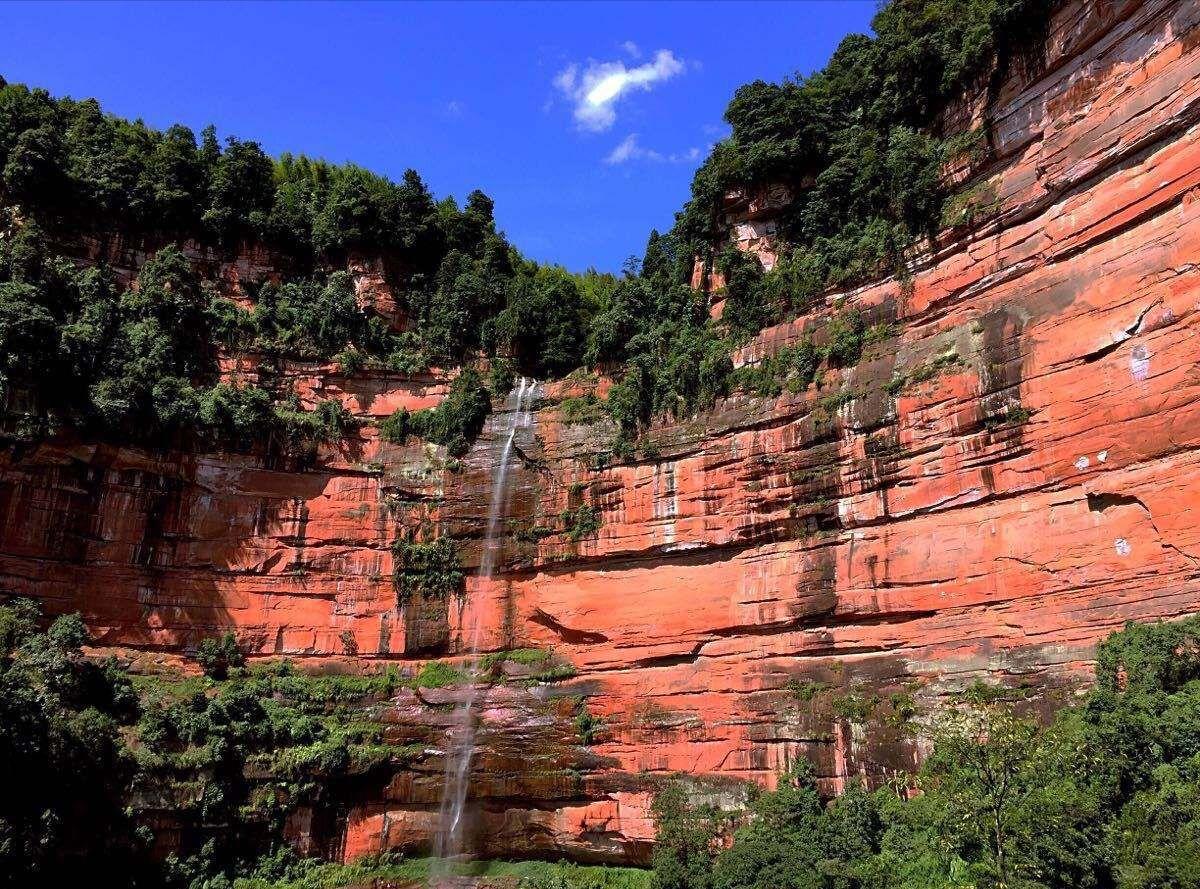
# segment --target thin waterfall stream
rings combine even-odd
[[[471,677],[457,707],[455,721],[448,734],[444,783],[438,830],[434,848],[435,860],[430,882],[434,886],[440,885],[449,874],[451,863],[464,855],[464,816],[471,766],[474,755],[477,726],[476,706],[480,695],[480,684],[473,675],[481,639],[480,609],[474,606],[468,610],[462,609],[469,614],[470,625],[465,635],[467,656],[463,671]],[[522,377],[505,403],[513,403],[507,414],[507,428],[498,440],[503,442],[496,462],[479,571],[479,579],[485,583],[493,578],[503,547],[503,522],[507,511],[510,458],[518,430],[530,426],[533,397],[536,390],[536,381]]]

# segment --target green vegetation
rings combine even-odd
[[[157,445],[196,446],[310,458],[321,443],[338,444],[359,422],[333,399],[306,409],[279,373],[284,359],[332,363],[347,374],[369,366],[413,374],[466,364],[439,408],[387,417],[380,433],[393,442],[415,435],[463,455],[516,373],[558,377],[584,364],[615,376],[609,397],[564,400],[565,422],[613,421],[615,457],[655,456],[639,438],[656,417],[689,418],[739,388],[767,397],[807,389],[826,368],[850,368],[896,330],[843,307],[792,346],[734,373],[730,351],[769,323],[810,311],[830,287],[904,272],[912,245],[941,226],[971,224],[995,211],[996,192],[984,182],[947,196],[938,174],[947,159],[970,167],[985,159],[985,130],[944,138],[937,116],[964,88],[994,86],[1044,30],[1051,0],[893,0],[878,11],[871,36],[848,36],[825,68],[804,79],[741,87],[725,112],[733,131],[695,175],[691,199],[668,234],[654,233],[623,275],[571,274],[524,260],[496,227],[491,199],[481,192],[437,202],[414,170],[395,183],[361,168],[293,155],[270,159],[255,142],[174,126],[162,131],[104,114],[95,100],[76,101],[0,81],[0,394],[4,437],[32,440],[70,426],[83,435]],[[9,771],[0,801],[0,882],[13,885],[244,886],[324,886],[421,872],[424,863],[384,859],[347,866],[298,861],[280,846],[286,814],[419,749],[389,746],[364,708],[404,687],[442,687],[468,678],[446,663],[429,661],[416,676],[301,676],[286,664],[248,669],[232,635],[202,641],[197,652],[205,678],[128,677],[115,663],[85,660],[81,619],[62,616],[44,629],[36,608],[20,600],[0,608],[0,760]],[[1200,882],[1200,623],[1128,627],[1101,648],[1097,689],[1042,727],[997,695],[978,688],[937,720],[935,751],[913,782],[920,795],[854,788],[827,806],[803,764],[757,800],[727,849],[717,841],[732,819],[673,785],[657,797],[656,882],[660,889],[774,887],[1186,887]],[[781,219],[782,253],[771,272],[727,244],[723,198],[781,183],[794,196]],[[464,590],[464,570],[453,538],[395,542],[397,600],[443,600]],[[279,279],[243,285],[250,309],[220,296],[197,273],[194,255],[228,260],[250,245],[270,251]],[[534,864],[484,865],[538,887],[644,887],[645,873]],[[159,869],[149,851],[154,836],[134,819],[129,801],[158,795],[189,824],[180,853]],[[351,256],[375,260],[410,323],[398,333],[344,270]],[[723,319],[711,320],[707,296],[690,288],[694,256],[712,262],[725,278]],[[600,510],[581,502],[560,515],[564,532],[576,543],[600,529]],[[855,688],[829,702],[835,714],[856,722],[875,718],[876,696]],[[572,675],[546,652],[504,652],[541,682]],[[151,256],[130,281],[105,262],[118,240]],[[893,394],[949,365],[945,354],[888,385]],[[254,357],[254,382],[220,373],[221,357]],[[990,429],[1027,422],[1031,412],[1017,404],[983,422]],[[581,703],[575,725],[582,743],[593,743],[602,726]],[[669,715],[648,701],[636,719],[651,728]],[[819,403],[830,414],[855,393],[836,390]],[[830,689],[811,683],[792,690],[807,703]],[[912,715],[912,699],[892,696],[892,712]],[[488,358],[490,391],[471,364]],[[100,260],[81,266],[85,237]]]
[[[879,697],[874,693],[860,687],[853,687],[845,692],[834,696],[831,702],[832,710],[835,715],[852,723],[865,724],[869,721],[879,704]]]
[[[522,648],[487,653],[479,659],[479,667],[481,671],[488,672],[506,662],[527,666],[540,665],[551,659],[553,655],[549,650],[538,648]]]
[[[815,380],[821,357],[819,351],[814,345],[811,337],[804,337],[796,344],[783,347],[773,354],[765,356],[755,364],[742,366],[734,372],[732,379],[736,386],[762,397],[775,397],[785,390],[791,392],[802,392]]]
[[[969,227],[995,214],[1000,205],[996,184],[986,180],[975,184],[947,198],[943,206],[940,221],[941,227],[965,226]]]
[[[451,596],[463,595],[465,587],[465,573],[462,565],[457,542],[446,534],[431,541],[418,541],[406,538],[398,538],[393,544],[393,582],[399,606],[408,605],[416,598],[422,601],[445,600]]]
[[[660,792],[654,808],[661,830],[654,862],[658,889],[775,889],[779,887],[889,889],[971,887],[1166,889],[1195,885],[1200,873],[1200,617],[1172,623],[1129,625],[1100,646],[1095,689],[1044,725],[1021,713],[1021,701],[1006,690],[976,685],[934,719],[934,750],[911,784],[920,794],[899,794],[905,784],[870,791],[856,785],[827,805],[819,796],[811,768],[802,762],[783,777],[776,791],[759,795],[746,817],[692,802],[683,783]],[[846,719],[868,718],[873,696],[857,691],[834,703]],[[808,701],[825,690],[813,683],[795,686],[797,698]],[[896,714],[912,712],[912,699],[900,692],[891,699]],[[728,848],[718,840],[731,822],[739,825]]]
[[[527,544],[536,544],[555,533],[554,529],[540,524],[509,520],[507,524],[509,532],[517,542]]]
[[[596,507],[587,503],[582,503],[575,507],[564,510],[560,515],[564,530],[572,542],[577,543],[597,532],[602,525],[602,515]]]
[[[233,889],[338,889],[349,886],[378,885],[393,881],[421,883],[429,877],[434,863],[432,859],[385,855],[361,859],[350,866],[280,855],[259,862],[252,875],[234,880]],[[491,879],[502,881],[499,885],[511,886],[514,878],[516,889],[648,889],[651,877],[647,871],[630,868],[573,865],[568,863],[483,861],[457,862],[451,868],[452,876],[480,878],[486,887]]]
[[[413,684],[417,688],[441,688],[461,684],[468,678],[466,674],[452,666],[440,661],[430,661],[424,665],[415,678]]]
[[[410,417],[410,427],[414,434],[438,444],[446,445],[451,456],[461,456],[481,430],[490,410],[490,398],[478,374],[469,368],[458,375],[452,383],[445,399],[435,408],[425,411],[420,411]]]
[[[561,401],[559,407],[563,423],[569,425],[592,424],[598,422],[606,416],[604,405],[593,393],[578,397],[567,397]]]
[[[517,681],[525,683],[551,683],[573,678],[576,673],[574,666],[555,657],[553,651],[537,648],[523,648],[488,653],[479,658],[476,669],[481,673],[495,675],[505,662],[531,668],[526,674],[517,676]]]
[[[655,796],[652,807],[657,833],[652,860],[654,876],[652,889],[708,889],[714,885],[713,873],[722,838],[727,831],[731,820],[729,815],[710,803],[695,804],[691,801],[688,787],[683,782],[673,782]]]
[[[201,643],[198,655],[208,676],[129,676],[113,661],[85,660],[79,648],[89,640],[79,615],[59,617],[45,629],[37,606],[18,599],[0,609],[0,745],[6,764],[6,792],[0,796],[0,881],[5,885],[109,885],[211,889],[252,871],[259,878],[272,867],[283,880],[281,868],[314,869],[316,863],[298,863],[282,844],[282,822],[297,806],[320,805],[342,782],[362,780],[387,764],[425,756],[421,745],[384,745],[382,725],[372,720],[373,706],[394,695],[402,686],[427,687],[463,680],[461,673],[439,662],[428,663],[416,678],[405,679],[395,667],[378,674],[311,676],[299,673],[286,661],[246,668],[230,634]],[[149,800],[163,800],[186,826],[181,853],[161,862],[151,852],[154,833],[133,814]]]
[[[962,365],[963,360],[954,348],[950,347],[939,354],[912,369],[906,373],[896,372],[884,387],[885,391],[894,397],[900,394],[910,387],[915,386],[933,379],[947,369]]]
[[[237,644],[235,635],[230,631],[219,637],[204,639],[199,646],[196,655],[196,659],[205,675],[216,680],[223,680],[228,678],[231,669],[238,669],[244,666],[245,658]]]
[[[733,135],[716,146],[693,180],[692,198],[667,236],[652,232],[639,275],[628,274],[593,321],[586,361],[625,363],[621,381],[607,401],[620,433],[612,451],[619,457],[632,456],[636,434],[658,413],[680,417],[709,406],[736,385],[767,397],[802,389],[815,379],[819,366],[850,367],[861,359],[864,349],[894,336],[896,330],[884,322],[871,325],[855,310],[837,313],[808,341],[731,376],[727,357],[731,343],[742,342],[766,325],[809,311],[830,286],[851,284],[889,273],[905,277],[904,254],[918,238],[936,233],[944,211],[957,220],[987,212],[990,198],[984,185],[950,200],[943,192],[938,173],[946,159],[978,159],[981,132],[941,139],[934,134],[938,113],[967,86],[997,84],[1012,61],[1037,42],[1049,16],[1050,0],[915,0],[884,5],[873,22],[874,38],[854,34],[845,39],[825,69],[805,79],[777,84],[758,82],[740,88],[725,113]],[[769,272],[732,245],[713,252],[726,236],[722,206],[727,191],[749,193],[770,183],[787,185],[793,197],[782,218],[780,258]],[[711,324],[688,303],[686,293],[693,255],[710,259],[725,280],[723,323]],[[666,328],[648,319],[671,318]]]
[[[823,364],[832,367],[847,367],[855,365],[862,359],[864,351],[895,336],[897,332],[894,324],[882,322],[868,326],[861,312],[851,309],[832,314],[823,326],[804,336],[796,343],[781,348],[752,365],[745,365],[732,372],[731,381],[734,386],[764,397],[775,397],[785,390],[793,393],[802,392],[817,379],[819,369]],[[814,343],[814,334],[824,344],[819,346]]]
[[[738,88],[725,113],[733,134],[716,146],[694,178],[691,198],[676,227],[689,252],[704,255],[720,225],[719,210],[725,192],[779,182],[791,187],[795,199],[783,219],[783,239],[793,246],[786,275],[792,310],[799,310],[827,284],[853,281],[897,266],[906,246],[938,225],[944,199],[937,172],[944,159],[970,157],[978,139],[939,139],[933,133],[939,112],[966,89],[997,86],[1013,62],[1034,48],[1048,21],[1051,0],[906,0],[884,4],[871,23],[875,36],[851,35],[844,39],[824,69],[804,78],[773,84],[758,81]],[[738,318],[768,317],[783,307],[765,300],[742,307]]]
[[[266,440],[274,440],[286,454],[310,453],[319,442],[338,442],[354,421],[339,402],[321,402],[313,413],[302,410],[294,397],[252,385],[218,380],[216,345],[257,335],[253,317],[227,301],[210,297],[183,252],[167,245],[141,267],[135,287],[119,288],[106,268],[81,269],[51,251],[47,238],[34,223],[28,223],[0,242],[0,341],[4,348],[0,366],[0,389],[19,437],[38,436],[68,424],[87,432],[137,441],[170,441],[188,433],[204,445],[243,450]]]
[[[639,269],[635,263],[630,266],[592,322],[585,359],[590,365],[607,366],[623,365],[619,381],[609,392],[605,404],[618,432],[612,450],[619,458],[631,457],[640,431],[658,414],[682,417],[711,406],[728,391],[728,378],[731,371],[730,348],[723,329],[709,321],[705,296],[680,283],[689,259],[678,252],[676,238],[652,233]]]
[[[254,386],[219,380],[218,355],[256,352],[266,357],[335,362],[346,373],[371,365],[412,373],[471,360],[481,353],[509,356],[493,365],[542,376],[562,374],[580,364],[588,321],[614,282],[610,275],[574,275],[523,260],[496,229],[491,199],[472,191],[461,210],[451,198],[437,203],[411,169],[398,184],[357,167],[286,155],[273,161],[253,142],[228,137],[223,147],[210,127],[199,140],[182,125],[161,131],[104,114],[95,100],[75,101],[0,82],[0,385],[12,434],[34,438],[69,424],[93,434],[140,438],[155,444],[190,437],[212,446],[250,449],[273,437],[310,453],[314,424],[299,420],[289,392],[276,390],[268,372]],[[215,295],[197,279],[190,254],[194,244],[228,258],[244,245],[259,244],[271,250],[282,278],[264,283],[242,282],[253,310]],[[411,328],[398,334],[342,268],[351,254],[374,257],[403,304]],[[128,288],[102,260],[82,269],[65,247],[88,235],[104,244],[116,235],[152,254]],[[477,417],[423,417],[411,431],[461,450]]]
[[[525,678],[526,683],[552,683],[565,681],[574,678],[577,673],[576,669],[572,664],[556,660],[548,660],[542,667]]]
[[[792,678],[787,685],[787,690],[797,701],[810,702],[819,695],[825,693],[832,687],[827,683],[808,680],[800,681]]]
[[[652,231],[641,261],[628,263],[624,276],[574,275],[524,260],[496,228],[491,198],[474,190],[461,208],[452,198],[437,202],[413,170],[396,183],[357,167],[290,155],[270,160],[256,143],[177,126],[161,131],[103,114],[96,102],[61,99],[18,85],[0,85],[0,176],[6,236],[0,243],[0,371],[10,434],[35,437],[69,424],[97,434],[138,434],[162,442],[192,435],[208,445],[249,449],[269,438],[293,455],[310,456],[320,441],[336,442],[346,418],[302,419],[288,392],[218,381],[216,354],[253,350],[268,356],[333,361],[347,373],[370,364],[413,373],[491,358],[493,395],[506,391],[516,371],[545,379],[584,365],[611,371],[617,380],[607,399],[565,403],[566,422],[596,422],[602,404],[617,428],[611,452],[620,460],[635,457],[640,434],[656,416],[686,417],[712,406],[735,386],[765,395],[802,390],[823,364],[846,368],[895,331],[851,311],[836,313],[812,339],[761,367],[732,374],[730,348],[775,321],[809,310],[828,287],[904,270],[904,253],[918,238],[989,212],[995,196],[980,182],[951,198],[943,193],[938,172],[946,160],[969,165],[983,159],[985,130],[941,138],[937,115],[966,88],[993,86],[1044,31],[1051,0],[897,0],[882,7],[872,23],[876,37],[847,36],[824,69],[804,79],[748,84],[737,91],[725,114],[733,130],[696,172],[690,200],[667,235]],[[170,245],[189,241],[219,252],[256,242],[279,254],[283,279],[248,288],[253,311],[212,295],[195,280],[182,253]],[[780,257],[770,272],[727,243],[722,201],[729,190],[748,194],[765,185],[784,185],[793,196],[782,220]],[[462,455],[488,412],[483,383],[465,373],[447,409],[391,416],[380,428],[394,442],[416,434]],[[103,239],[116,232],[159,250],[141,270],[137,287],[121,288],[107,266],[81,270],[55,247],[85,234]],[[409,318],[409,330],[395,333],[342,269],[350,255],[376,257]],[[724,318],[710,321],[706,296],[689,287],[694,256],[712,260],[725,277]]]
[[[514,280],[508,294],[507,304],[494,321],[494,343],[506,352],[521,357],[522,367],[535,377],[562,376],[580,366],[585,336],[585,309],[578,281],[563,269],[542,267]]]
[[[664,889],[771,887],[1109,887],[1143,889],[1193,886],[1200,865],[1200,617],[1177,622],[1128,626],[1100,646],[1095,689],[1043,725],[1022,713],[1022,696],[977,684],[932,718],[933,752],[917,775],[872,791],[855,785],[829,804],[820,797],[810,768],[803,762],[784,775],[777,790],[756,797],[747,818],[697,801],[684,783],[668,785],[654,801],[661,837],[654,854],[655,885]],[[0,608],[0,744],[10,766],[8,792],[0,798],[0,878],[15,885],[64,879],[120,880],[122,885],[207,887],[238,878],[243,886],[334,886],[365,876],[420,875],[424,862],[386,858],[345,866],[298,860],[278,842],[284,817],[298,805],[317,804],[339,782],[424,753],[422,747],[387,746],[367,704],[392,696],[401,686],[438,687],[465,679],[457,669],[435,660],[407,681],[395,670],[368,676],[305,676],[284,662],[250,668],[231,666],[225,679],[128,676],[112,661],[87,661],[79,652],[88,637],[79,616],[60,617],[42,632],[37,607],[20,600]],[[180,816],[197,824],[181,853],[159,866],[148,853],[152,833],[135,822],[128,799],[169,787]],[[528,886],[641,886],[648,875],[634,871],[600,871],[545,864],[482,864],[481,876],[517,875]],[[832,708],[846,719],[869,719],[878,700],[864,689],[835,698]],[[580,701],[575,722],[582,743],[593,743],[600,724]],[[494,656],[533,666],[554,663],[550,653],[530,648]],[[811,702],[831,689],[819,683],[795,683],[796,700]],[[895,713],[912,713],[911,696],[898,692],[889,699]],[[223,638],[207,651],[233,651]],[[717,840],[734,826],[732,846]]]
[[[283,822],[297,807],[330,805],[339,789],[387,778],[387,766],[425,757],[423,744],[387,745],[377,707],[404,687],[437,688],[468,681],[466,672],[440,661],[428,661],[413,678],[393,667],[371,675],[305,675],[285,660],[246,667],[231,633],[201,643],[198,654],[206,676],[129,675],[112,660],[88,661],[79,650],[89,639],[79,615],[57,617],[46,630],[38,606],[20,599],[0,608],[0,750],[7,766],[5,794],[0,794],[0,881],[5,885],[117,885],[155,889],[213,889],[232,886],[342,886],[360,879],[422,877],[429,862],[385,856],[347,866],[297,858],[283,841]],[[464,865],[472,875],[518,877],[521,886],[590,889],[646,887],[650,873],[628,869],[582,868],[563,864],[486,862]],[[163,861],[152,855],[153,830],[136,815],[166,804],[183,826],[181,851]],[[555,681],[570,671],[547,650],[523,649],[494,656],[534,667],[533,681]]]
[[[586,746],[591,746],[597,742],[606,725],[606,720],[591,713],[587,705],[586,699],[580,698],[575,719],[575,727],[581,743]]]
[[[844,368],[860,361],[864,349],[895,334],[889,324],[868,325],[856,311],[835,315],[822,332],[757,366],[732,373],[728,357],[732,343],[741,342],[768,324],[809,311],[829,286],[853,284],[887,272],[905,277],[904,254],[918,238],[934,234],[946,214],[958,225],[991,211],[992,196],[982,184],[955,198],[943,193],[938,171],[947,159],[970,163],[981,159],[982,130],[942,139],[935,133],[938,113],[967,87],[997,85],[1013,61],[1036,46],[1049,18],[1050,0],[906,0],[883,5],[872,24],[876,37],[847,36],[825,68],[804,79],[771,84],[760,81],[739,88],[725,113],[733,134],[717,145],[694,177],[691,199],[667,235],[652,232],[639,270],[632,265],[592,320],[584,361],[590,365],[624,365],[606,403],[619,432],[612,449],[616,458],[633,458],[638,434],[658,414],[681,418],[709,407],[736,386],[766,397],[803,389],[814,380],[821,363]],[[727,237],[722,207],[727,191],[748,193],[772,183],[788,186],[793,197],[781,220],[782,253],[770,272],[732,246],[713,251]],[[711,323],[688,285],[694,255],[711,260],[725,281],[722,323]]]
[[[83,659],[79,649],[88,636],[78,615],[57,618],[44,633],[39,630],[40,612],[31,602],[17,601],[0,609],[0,759],[3,763],[5,785],[0,797],[0,883],[7,885],[80,885],[100,882],[98,875],[121,874],[125,886],[151,885],[145,858],[151,837],[135,825],[125,808],[125,795],[135,772],[135,764],[121,736],[137,718],[138,700],[126,675],[111,661],[96,663]]]
[[[1029,421],[1033,415],[1033,410],[1019,404],[1008,405],[1002,413],[986,417],[983,422],[985,427],[988,431],[995,431],[1006,426],[1019,426]]]
[[[313,456],[319,443],[340,443],[348,431],[356,427],[358,422],[345,408],[340,401],[329,399],[318,402],[312,411],[305,411],[294,396],[274,405],[272,419],[275,435],[286,453],[299,456]],[[262,391],[245,388],[245,392],[255,391],[260,400],[268,398]],[[227,384],[218,384],[217,391],[224,389]]]
[[[411,435],[445,446],[452,457],[462,457],[481,430],[491,409],[490,395],[478,373],[470,368],[465,368],[452,382],[446,397],[437,407],[410,413],[402,408],[392,414],[381,423],[380,433],[388,441],[403,443]]]

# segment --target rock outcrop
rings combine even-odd
[[[986,218],[945,232],[904,281],[890,280],[831,297],[807,316],[764,331],[736,357],[751,364],[812,330],[838,306],[855,305],[892,332],[854,367],[826,374],[818,386],[772,399],[736,395],[703,416],[655,426],[647,437],[656,456],[611,466],[598,459],[613,434],[605,422],[565,424],[558,401],[605,384],[583,377],[543,386],[533,427],[518,445],[502,570],[495,582],[470,581],[463,601],[400,603],[393,580],[392,542],[407,528],[438,528],[463,542],[468,564],[476,564],[489,500],[497,414],[460,465],[430,445],[383,443],[369,424],[305,471],[222,454],[151,453],[63,438],[6,453],[0,473],[0,583],[7,593],[35,595],[56,611],[81,611],[102,646],[177,653],[228,627],[254,655],[291,657],[303,665],[409,663],[461,654],[461,628],[478,614],[489,650],[539,646],[575,668],[571,678],[499,682],[487,693],[471,791],[481,847],[490,855],[563,855],[594,861],[644,861],[654,834],[648,808],[656,781],[682,771],[726,794],[808,756],[833,791],[858,774],[879,782],[914,765],[922,750],[908,724],[940,697],[979,678],[1024,686],[1047,707],[1085,681],[1096,641],[1130,619],[1171,618],[1200,608],[1200,6],[1178,0],[1070,3],[1055,16],[1043,66],[1034,78],[1014,74],[995,96],[955,112],[988,125],[988,163],[969,184],[988,193]],[[438,812],[440,758],[434,753],[362,798],[318,840],[345,856],[426,842]],[[336,397],[362,419],[437,403],[447,380],[287,366],[304,399]],[[387,706],[393,741],[438,747],[444,728],[440,702],[404,695]],[[738,236],[747,249],[773,251],[770,200],[756,206]],[[255,257],[211,268],[221,281],[271,274]],[[582,507],[598,511],[600,530],[573,536],[564,512]],[[354,269],[363,290],[394,308],[382,278],[366,264]]]

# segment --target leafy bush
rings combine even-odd
[[[350,865],[299,858],[294,854],[282,850],[275,854],[260,858],[251,876],[237,879],[233,889],[327,889],[355,885],[425,885],[436,867],[446,866],[428,858],[407,858],[395,852],[360,858]],[[520,889],[648,889],[651,877],[647,871],[633,868],[582,866],[564,862],[522,861],[470,861],[450,864],[451,879],[480,880],[486,885],[500,884]]]
[[[561,374],[583,363],[623,368],[608,408],[618,430],[613,452],[629,457],[640,432],[655,415],[685,416],[710,406],[729,390],[729,345],[781,317],[806,310],[826,287],[898,269],[912,241],[936,228],[944,208],[956,217],[986,205],[983,194],[944,203],[937,172],[944,159],[979,155],[980,133],[942,139],[934,136],[938,113],[965,88],[997,80],[1045,28],[1050,0],[908,0],[883,5],[872,24],[876,37],[849,36],[822,70],[803,80],[739,88],[725,113],[733,131],[695,174],[691,199],[669,234],[651,233],[641,262],[630,265],[623,281],[591,272],[578,276],[523,260],[496,229],[491,198],[475,190],[461,209],[451,198],[438,203],[411,169],[398,184],[351,164],[335,165],[289,153],[272,162],[255,142],[174,126],[163,132],[104,114],[95,100],[58,99],[20,85],[0,84],[0,179],[13,235],[0,242],[0,357],[6,400],[20,434],[35,437],[70,423],[113,435],[130,428],[161,442],[189,434],[246,448],[263,400],[250,386],[217,390],[216,347],[336,362],[349,373],[375,361],[409,374],[457,363],[483,350],[537,376]],[[291,261],[284,279],[254,288],[252,313],[199,288],[181,253],[166,247],[142,271],[138,287],[122,291],[103,268],[81,271],[47,247],[84,233],[115,231],[161,244],[190,239],[231,249],[248,240],[263,241]],[[693,255],[709,256],[725,191],[778,182],[790,185],[795,199],[782,221],[785,247],[771,273],[735,249],[720,254],[727,281],[725,322],[710,324],[705,300],[687,287]],[[402,299],[410,330],[397,335],[342,271],[320,278],[312,270],[343,263],[352,252],[380,259]],[[470,443],[486,410],[477,399],[462,410],[413,416],[404,430],[444,444],[457,454]],[[833,365],[851,365],[868,338],[852,327],[832,330],[825,358]],[[284,412],[285,438],[306,438],[303,420]]]
[[[205,675],[216,680],[227,679],[231,670],[239,669],[245,665],[245,657],[238,645],[236,637],[233,632],[227,632],[216,638],[203,639],[197,650],[196,659]]]
[[[411,434],[446,447],[452,457],[462,457],[480,432],[491,409],[490,395],[476,371],[467,367],[454,379],[444,400],[435,408],[423,410],[410,414],[403,409],[392,414],[381,428],[381,432],[389,441],[402,442]]]
[[[444,535],[428,542],[423,542],[406,539],[397,539],[393,545],[393,581],[399,605],[409,604],[416,597],[426,600],[444,600],[453,595],[462,595],[465,582],[465,575],[456,541],[451,537]]]
[[[494,339],[496,347],[512,355],[518,366],[533,377],[561,376],[579,366],[585,337],[583,307],[579,286],[574,276],[559,268],[541,267],[533,275],[514,278],[508,288],[506,308],[495,318]]]
[[[723,320],[737,338],[745,338],[754,334],[779,315],[779,307],[770,303],[767,289],[762,286],[764,275],[758,259],[730,244],[717,258],[716,265],[725,279]]]
[[[656,823],[656,841],[652,857],[654,876],[653,889],[713,889],[715,865],[721,845],[720,840],[728,825],[728,816],[710,804],[692,804],[687,787],[679,782],[674,782],[655,795],[651,811]]]
[[[330,358],[341,353],[351,344],[368,346],[371,332],[370,317],[359,305],[352,280],[347,272],[336,272],[323,282],[316,280],[291,281],[279,284],[268,283],[258,290],[252,315],[253,326],[257,332],[259,348],[302,358]]]
[[[984,427],[990,431],[995,431],[1006,426],[1019,426],[1029,421],[1033,415],[1033,411],[1029,408],[1019,404],[1013,404],[1007,406],[1001,413],[983,418]]]
[[[588,708],[585,701],[581,700],[579,708],[575,718],[575,728],[581,743],[586,746],[591,746],[597,742],[605,726],[605,720],[592,714]]]
[[[26,599],[0,606],[0,753],[5,767],[5,786],[0,798],[0,879],[4,885],[80,885],[87,881],[134,886],[155,886],[146,833],[137,829],[126,807],[135,767],[121,735],[136,717],[137,703],[127,676],[111,661],[95,662],[84,658],[79,648],[88,638],[79,615],[60,616],[43,633],[40,609]]]
[[[602,525],[602,515],[596,507],[590,504],[582,503],[575,507],[564,510],[560,515],[565,531],[573,542],[577,543],[597,532]]]
[[[569,425],[594,424],[606,416],[604,405],[592,393],[578,397],[568,397],[563,399],[559,406],[562,423]]]
[[[418,688],[438,688],[465,683],[468,679],[466,674],[452,666],[440,661],[430,661],[424,665],[413,681],[414,686]]]
[[[830,320],[825,330],[827,341],[822,350],[823,355],[832,366],[839,367],[853,366],[861,359],[866,328],[865,322],[861,313],[855,310],[848,310],[835,315]]]
[[[782,347],[773,354],[765,356],[753,365],[746,365],[736,370],[731,379],[734,385],[764,397],[777,397],[785,388],[790,391],[799,392],[807,388],[814,380],[821,360],[821,353],[813,344],[812,338],[806,336],[794,345]]]
[[[380,436],[386,441],[397,444],[404,444],[409,438],[411,414],[406,408],[400,408],[379,422],[378,427]]]
[[[686,287],[666,282],[660,274],[654,278],[647,277],[645,269],[653,267],[644,261],[642,276],[621,281],[613,295],[614,304],[596,317],[590,337],[589,354],[603,361],[618,359],[626,361],[620,379],[609,392],[605,405],[618,430],[612,451],[619,457],[631,456],[636,437],[655,415],[687,416],[711,406],[727,392],[732,369],[729,344],[723,330],[709,320],[705,298]],[[653,233],[650,246],[662,252],[665,238]]]
[[[408,170],[398,184],[351,164],[336,165],[288,154],[273,162],[256,143],[205,131],[199,141],[185,126],[161,131],[103,114],[97,102],[52,98],[43,91],[0,82],[0,178],[6,234],[0,241],[0,364],[5,400],[25,436],[43,435],[69,423],[110,435],[136,428],[141,438],[175,443],[182,433],[225,446],[252,447],[246,434],[261,418],[261,401],[252,386],[211,390],[218,381],[217,349],[336,362],[347,374],[377,362],[404,373],[424,373],[433,361],[449,367],[483,351],[509,351],[517,365],[536,374],[561,373],[580,364],[586,321],[610,284],[606,275],[577,276],[523,260],[496,229],[491,198],[475,190],[461,209],[450,198],[437,204],[416,172]],[[253,240],[279,251],[279,280],[242,282],[255,306],[251,312],[202,288],[186,256],[170,244],[189,240],[233,250]],[[104,267],[82,270],[58,251],[87,234],[106,236],[115,232],[161,250],[141,269],[137,286],[124,291]],[[409,330],[396,334],[345,270],[319,276],[313,270],[343,265],[352,252],[374,258],[403,303]],[[473,437],[474,414],[446,429],[441,415],[429,417],[428,437],[458,450]]]
[[[38,607],[18,599],[0,608],[0,748],[10,769],[0,803],[0,880],[6,885],[81,885],[87,881],[135,887],[336,886],[348,879],[421,879],[428,871],[428,861],[389,856],[361,859],[352,866],[300,859],[282,842],[286,818],[300,806],[322,806],[327,789],[392,761],[425,756],[423,744],[384,745],[384,727],[373,719],[374,707],[403,687],[442,687],[468,681],[468,675],[445,662],[428,662],[416,677],[405,681],[395,667],[372,675],[305,675],[286,660],[234,670],[241,657],[230,633],[200,646],[209,678],[141,674],[130,679],[113,661],[89,661],[78,648],[88,637],[79,615],[60,616],[44,632]],[[559,879],[578,889],[645,889],[649,875],[644,871],[530,863],[475,862],[471,871],[528,880]],[[178,849],[164,861],[152,854],[152,831],[135,822],[135,813],[145,814],[145,799],[169,799],[183,830],[174,836]],[[553,668],[546,651],[510,652],[513,659]]]
[[[495,397],[502,397],[511,391],[516,381],[515,367],[510,359],[496,358],[490,364],[488,371],[488,388]]]
[[[304,411],[297,398],[293,397],[285,402],[275,405],[269,428],[274,432],[288,455],[312,458],[321,443],[341,443],[347,432],[355,427],[357,422],[340,401],[335,399],[322,400],[316,404],[313,411]]]

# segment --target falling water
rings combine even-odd
[[[448,872],[450,863],[463,854],[463,818],[468,788],[468,778],[475,749],[476,721],[475,707],[479,694],[479,685],[472,680],[458,705],[455,722],[448,739],[443,795],[440,808],[439,828],[434,848],[436,859],[430,883],[439,885]],[[508,416],[507,430],[495,469],[479,575],[485,582],[493,577],[502,547],[502,524],[507,503],[507,482],[510,457],[518,429],[528,427],[531,421],[531,405],[537,382],[521,378],[516,391],[515,404]],[[473,673],[475,656],[479,649],[481,626],[478,607],[470,610],[470,627],[466,635],[469,660],[465,667],[467,674]]]

